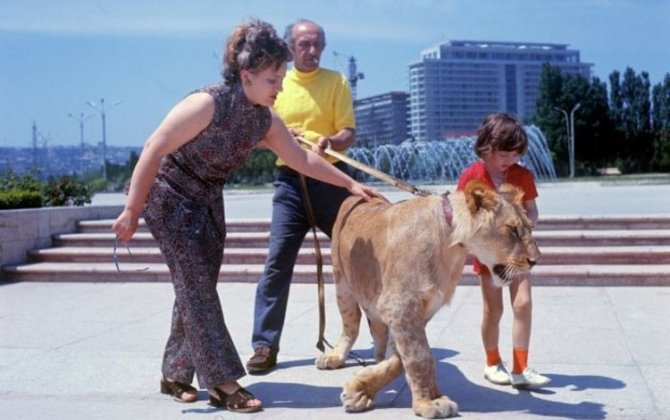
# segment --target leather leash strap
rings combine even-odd
[[[413,185],[393,177],[383,172],[371,167],[351,158],[345,154],[336,151],[330,148],[324,150],[325,154],[346,163],[351,166],[380,180],[390,184],[401,190],[405,191],[417,196],[427,196],[433,194],[429,191],[420,189]],[[314,143],[301,136],[293,136],[298,142],[312,147]]]
[[[326,340],[324,335],[325,331],[325,296],[324,289],[323,266],[323,258],[317,235],[316,224],[314,213],[309,193],[305,175],[300,173],[298,176],[300,180],[302,194],[307,217],[312,229],[314,239],[316,259],[318,292],[319,316],[319,332],[318,339],[316,346],[321,352],[325,351],[324,343],[332,349],[332,345]]]

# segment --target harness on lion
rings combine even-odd
[[[306,214],[312,230],[315,246],[315,254],[317,270],[318,299],[319,307],[319,334],[316,346],[320,351],[325,352],[325,345],[332,349],[333,347],[326,339],[324,335],[325,331],[325,300],[324,293],[323,260],[320,244],[317,237],[315,218],[307,186],[306,177],[300,172],[299,176]],[[411,184],[395,178],[383,172],[368,166],[346,155],[330,149],[325,149],[324,153],[339,160],[380,180],[390,184],[401,190],[408,192],[416,196],[426,196],[436,194],[427,190],[421,189]],[[448,223],[451,225],[453,215],[450,203],[447,198],[448,192],[443,195],[443,206]],[[314,144],[301,136],[294,136],[298,142],[311,146]],[[349,353],[360,364],[365,366],[365,362],[361,356],[357,355],[353,352]]]

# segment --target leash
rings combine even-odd
[[[305,174],[297,173],[300,180],[301,189],[307,217],[310,224],[314,239],[315,247],[315,252],[317,271],[318,299],[319,311],[319,331],[316,346],[321,352],[325,352],[326,345],[333,350],[333,345],[329,343],[325,337],[325,327],[326,323],[325,310],[325,282],[323,276],[323,258],[319,241],[317,235],[315,218]],[[364,367],[367,365],[363,357],[350,350],[349,357],[355,360],[360,365]]]
[[[301,189],[307,217],[310,224],[314,239],[317,271],[318,298],[319,310],[319,331],[316,346],[321,352],[325,352],[325,345],[332,349],[334,347],[325,339],[325,300],[323,270],[323,258],[319,241],[317,235],[315,218],[305,175],[298,173],[300,181]],[[385,173],[364,164],[343,154],[331,149],[325,149],[324,153],[341,161],[365,173],[392,185],[399,189],[410,193],[417,196],[428,196],[434,194],[426,190],[420,189],[413,185],[395,178]],[[355,360],[362,366],[367,366],[364,358],[350,350],[349,357]],[[313,147],[313,143],[301,136],[293,136],[297,141]]]
[[[324,153],[346,163],[351,166],[374,177],[392,185],[399,189],[410,193],[417,196],[426,196],[434,194],[429,191],[421,189],[411,184],[395,178],[385,173],[364,164],[344,154],[328,148],[329,149],[324,150]],[[301,136],[293,136],[299,142],[311,146],[315,144]]]
[[[317,271],[318,298],[319,310],[319,327],[318,340],[316,346],[321,352],[325,352],[325,348],[324,343],[332,349],[333,347],[325,338],[325,296],[324,289],[323,266],[323,258],[319,241],[317,236],[315,216],[309,194],[305,175],[299,172],[298,176],[300,181],[302,195],[309,224],[310,224],[314,240],[315,252]]]

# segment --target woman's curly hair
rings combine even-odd
[[[240,70],[246,70],[254,72],[262,71],[271,66],[279,67],[282,63],[293,60],[293,56],[285,41],[279,37],[271,24],[260,20],[253,20],[237,26],[227,41],[223,62],[222,75],[226,84],[231,85],[240,82]]]

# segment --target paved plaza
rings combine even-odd
[[[411,396],[403,376],[380,391],[374,410],[357,415],[344,413],[339,400],[342,384],[363,367],[351,360],[343,370],[319,371],[314,366],[318,328],[317,287],[313,284],[293,284],[278,369],[265,376],[245,376],[240,382],[264,401],[265,411],[255,414],[235,414],[208,406],[204,389],[195,404],[179,404],[158,392],[162,351],[169,330],[173,293],[170,283],[27,283],[0,283],[0,419],[251,419],[412,419]],[[667,323],[670,318],[670,287],[534,287],[534,318],[530,364],[553,380],[545,389],[529,392],[489,384],[482,376],[484,357],[479,334],[482,301],[477,286],[459,286],[450,305],[442,308],[426,328],[437,365],[438,384],[459,406],[462,419],[670,419],[670,336]],[[567,184],[540,185],[540,211],[544,214],[665,214],[670,207],[670,184],[615,185]],[[221,283],[218,288],[226,320],[243,362],[249,358],[255,284]],[[234,192],[226,195],[227,217],[269,217],[271,191],[251,193]],[[326,285],[327,338],[334,343],[340,326],[332,285]],[[501,326],[501,355],[511,365],[511,313],[507,305]],[[363,328],[353,350],[369,362],[373,352],[370,334]],[[409,198],[407,193],[388,192],[392,200]]]

